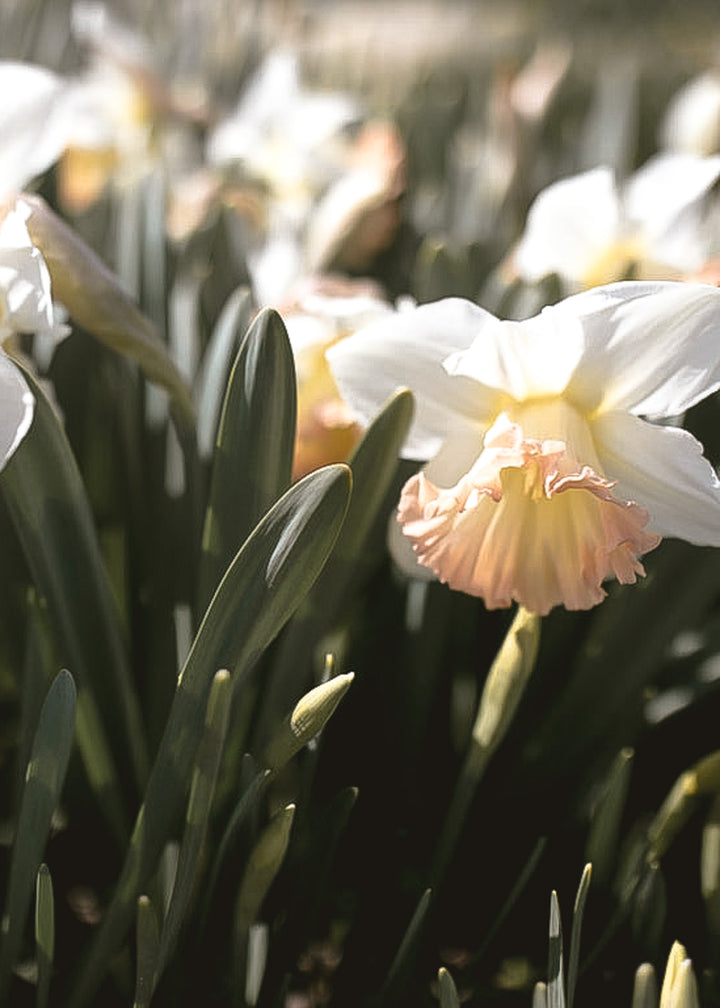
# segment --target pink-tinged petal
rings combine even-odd
[[[486,437],[486,447],[470,472],[453,487],[445,491],[429,481],[423,472],[409,479],[402,491],[397,517],[419,560],[452,588],[481,597],[489,609],[510,606],[514,601],[543,616],[559,603],[570,609],[587,609],[599,603],[606,596],[601,583],[612,575],[623,583],[633,583],[644,571],[637,557],[655,547],[661,538],[644,530],[649,515],[642,507],[614,496],[610,483],[589,467],[576,464],[560,441],[524,439],[519,426],[500,417]]]
[[[687,431],[671,427],[653,425],[628,414],[610,413],[596,418],[592,423],[592,432],[603,469],[616,483],[616,490],[621,496],[636,499],[650,514],[650,528],[663,536],[680,538],[698,545],[720,546],[720,483],[711,465],[703,455],[702,445]]]
[[[20,371],[5,354],[0,353],[0,470],[4,467],[29,430],[34,414],[34,398]]]
[[[442,362],[456,350],[466,349],[483,327],[498,325],[495,317],[468,301],[452,298],[404,311],[376,322],[334,345],[326,355],[343,399],[351,405],[358,420],[365,426],[375,416],[382,405],[400,387],[410,387],[415,397],[415,418],[403,451],[403,457],[423,460],[433,457],[445,440],[470,427],[478,431],[478,440],[490,419],[498,410],[498,392],[467,378],[448,375]]]
[[[621,212],[614,177],[610,169],[602,167],[561,180],[549,186],[539,194],[529,210],[526,228],[514,254],[514,263],[521,276],[530,281],[536,281],[554,271],[571,284],[579,284],[598,259],[620,236]]]
[[[669,282],[637,282],[627,281],[609,285],[575,295],[544,310],[554,318],[558,329],[574,324],[582,327],[584,351],[566,390],[566,396],[585,412],[607,412],[624,409],[638,415],[661,417],[681,413],[720,387],[720,290],[712,286]]]

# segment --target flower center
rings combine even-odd
[[[585,271],[581,279],[582,285],[584,289],[600,286],[619,280],[626,279],[635,263],[642,259],[645,251],[642,243],[638,237],[625,237],[611,244],[596,256]]]
[[[636,504],[617,498],[600,468],[590,428],[580,412],[559,397],[516,404],[499,416],[485,436],[483,450],[471,469],[447,491],[434,486],[422,473],[408,481],[403,490],[397,516],[420,561],[451,587],[483,597],[488,608],[508,606],[513,600],[542,615],[559,603],[570,609],[587,609],[601,601],[605,594],[600,584],[611,575],[623,583],[633,583],[644,571],[637,557],[657,545],[660,537],[644,531],[649,515]]]

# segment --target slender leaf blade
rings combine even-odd
[[[41,711],[26,775],[13,848],[5,907],[0,930],[2,941],[0,948],[0,1002],[7,992],[12,968],[20,951],[23,931],[44,849],[50,831],[52,816],[57,806],[64,781],[73,740],[75,724],[76,692],[72,676],[65,671],[58,674],[49,690]]]

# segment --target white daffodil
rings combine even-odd
[[[295,479],[325,464],[347,460],[362,433],[348,405],[341,399],[325,358],[325,351],[331,346],[376,319],[393,314],[393,308],[382,298],[380,290],[370,281],[351,280],[340,277],[326,276],[307,280],[296,288],[295,295],[282,312],[294,356],[297,379],[297,424],[293,475]]]
[[[542,615],[561,603],[569,609],[588,609],[604,599],[603,580],[612,576],[628,584],[644,573],[639,557],[669,535],[700,544],[720,546],[720,484],[698,441],[684,430],[654,424],[646,418],[675,417],[720,387],[720,290],[709,286],[676,283],[622,282],[572,296],[523,322],[502,321],[468,301],[449,299],[401,313],[366,328],[327,351],[340,392],[366,423],[398,385],[408,386],[416,396],[416,416],[403,451],[406,458],[431,461],[402,488],[398,520],[420,563],[452,587],[483,598],[488,608],[506,607],[515,601]],[[397,560],[412,574],[402,550],[394,549]]]
[[[555,182],[540,193],[530,208],[525,229],[513,256],[513,265],[522,278],[534,282],[551,273],[557,273],[569,293],[624,278],[630,268],[636,268],[641,276],[670,279],[698,270],[718,248],[713,220],[705,213],[704,200],[720,176],[720,157],[703,157],[677,153],[655,155],[620,187],[611,169],[601,167]]]
[[[57,75],[42,67],[14,61],[0,61],[0,134],[3,138],[0,147],[0,197],[6,197],[25,187],[29,181],[46,170],[60,155],[65,145],[69,120],[67,83]]]
[[[51,294],[50,275],[41,253],[32,243],[25,223],[31,209],[22,200],[18,200],[0,223],[0,344],[5,344],[14,333],[34,333],[55,341],[63,337],[67,330],[55,317]],[[5,465],[29,429],[34,414],[34,398],[20,370],[4,351],[0,351],[0,469]]]

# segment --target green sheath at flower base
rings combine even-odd
[[[485,751],[494,751],[508,728],[536,661],[540,636],[540,618],[521,606],[518,610],[512,624],[492,665],[485,684],[472,735],[473,743]]]
[[[256,919],[265,896],[282,863],[286,853],[295,812],[295,805],[291,803],[275,815],[263,832],[252,851],[248,860],[236,904],[235,915],[235,926],[236,948],[239,949],[244,941],[251,925]]]
[[[177,414],[185,426],[194,427],[194,407],[190,390],[167,351],[152,323],[142,312],[98,256],[38,196],[27,195],[22,198],[31,209],[27,219],[27,228],[33,242],[42,252],[52,280],[54,295],[68,310],[72,318],[105,344],[135,360],[148,378],[170,392],[177,409]]]
[[[312,689],[300,699],[289,716],[285,720],[272,738],[266,751],[264,762],[269,769],[276,770],[281,767],[322,730],[348,689],[354,678],[354,673],[347,673],[336,676]]]
[[[662,857],[694,809],[700,797],[710,795],[720,791],[720,749],[703,758],[678,778],[659,810],[648,831],[648,845],[647,859],[648,863],[654,863]]]

